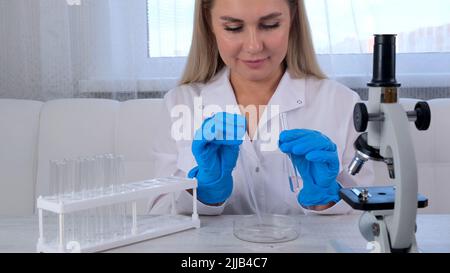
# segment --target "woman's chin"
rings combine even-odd
[[[241,77],[249,81],[265,81],[270,79],[273,73],[270,71],[266,69],[257,70],[251,69],[253,70],[247,69],[243,69],[245,70],[240,70],[238,73],[240,76]]]

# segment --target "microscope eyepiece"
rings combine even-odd
[[[384,34],[382,35],[375,35],[374,42],[373,76],[372,81],[367,85],[370,87],[400,87],[400,85],[396,79],[396,34]]]

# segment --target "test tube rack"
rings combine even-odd
[[[50,196],[44,197],[40,196],[37,200],[37,205],[39,220],[39,236],[37,246],[37,252],[52,253],[59,253],[82,252],[84,253],[99,252],[159,237],[194,228],[200,228],[200,222],[197,211],[197,180],[178,177],[166,177],[124,184],[125,190],[114,193],[110,193],[80,200],[69,200],[60,199]],[[65,242],[64,225],[65,215],[67,214],[95,208],[124,203],[131,203],[131,223],[129,233],[117,238],[101,241],[91,245],[82,245],[76,241]],[[171,198],[172,212],[167,215],[159,215],[160,219],[152,218],[150,225],[138,225],[148,227],[144,229],[138,228],[137,201],[162,194],[170,194]],[[175,204],[176,193],[185,190],[192,189],[193,199],[193,212],[191,216],[187,215],[176,215]],[[43,214],[45,210],[57,214],[57,239],[56,243],[49,244],[44,237],[44,219]]]

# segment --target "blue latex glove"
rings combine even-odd
[[[340,199],[338,195],[340,187],[336,180],[339,170],[339,163],[336,146],[329,138],[317,131],[302,129],[296,129],[281,132],[279,140],[279,147],[282,152],[292,155],[292,159],[303,180],[303,187],[298,196],[298,202],[305,207],[317,205],[325,205],[333,202],[337,203]]]
[[[198,165],[188,173],[188,178],[196,178],[198,182],[198,200],[206,204],[218,204],[224,202],[231,195],[233,187],[233,181],[231,173],[236,165],[239,152],[239,147],[242,143],[246,130],[246,122],[245,117],[235,114],[223,113],[219,113],[207,119],[203,122],[202,127],[196,131],[192,145],[192,151]]]

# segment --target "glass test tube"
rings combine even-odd
[[[116,173],[117,177],[116,180],[116,191],[119,193],[123,191],[124,177],[124,157],[120,155],[118,156],[117,156],[115,160],[116,164]],[[119,212],[119,235],[123,237],[127,235],[127,203],[121,203],[123,204],[119,204],[118,208]]]
[[[59,173],[60,172],[59,167],[59,162],[56,160],[50,160],[49,164],[49,168],[50,180],[49,178],[50,186],[50,194],[51,198],[57,202],[59,202],[61,194],[60,188]],[[58,233],[57,228],[58,219],[57,214],[44,210],[44,214],[46,219],[44,223],[52,223],[47,225],[44,229],[44,237],[46,242],[52,244],[58,244]]]
[[[50,192],[58,201],[69,200],[74,200],[93,198],[99,195],[118,193],[126,189],[124,182],[124,161],[123,156],[106,155],[90,158],[80,158],[72,160],[50,161]],[[95,243],[99,240],[108,240],[120,236],[127,236],[131,232],[128,228],[127,213],[127,203],[124,203],[82,211],[66,215],[66,219],[65,242],[73,241],[78,241],[82,246]]]
[[[284,161],[285,169],[287,170],[288,176],[289,185],[291,192],[295,192],[295,193],[299,192],[300,188],[300,176],[295,165],[291,154],[286,154]],[[281,127],[282,131],[289,130],[289,127],[287,121],[286,113],[281,113]]]
[[[106,174],[107,180],[105,180],[105,184],[106,194],[113,194],[115,189],[114,180],[115,179],[114,174],[114,158],[112,154],[108,154],[104,157],[106,158],[105,164],[106,162]],[[108,239],[112,239],[114,237],[115,233],[116,226],[115,211],[115,205],[110,205],[105,207],[107,220],[106,232],[105,233],[108,238]]]
[[[126,224],[124,219],[126,212],[126,203],[120,203],[122,204],[117,204],[113,206],[114,226],[114,237],[120,237],[125,235],[126,231]],[[113,169],[112,167],[113,173],[112,175],[113,179],[113,191],[115,194],[120,193],[123,181],[123,156],[113,156],[112,161]]]
[[[65,169],[65,181],[67,188],[67,200],[74,200],[75,198],[76,187],[75,174],[75,170],[74,161],[69,159],[64,159]],[[66,225],[67,229],[66,236],[66,243],[76,240],[75,227],[76,220],[74,212],[66,214]]]
[[[60,191],[59,190],[58,172],[57,165],[57,161],[55,160],[51,160],[49,163],[49,172],[50,192],[50,196],[56,200],[58,200]]]
[[[105,233],[106,219],[104,211],[104,207],[97,207],[89,211],[89,218],[91,222],[90,229],[91,235],[91,239],[93,243],[106,240]],[[104,156],[98,156],[90,159],[91,173],[92,178],[91,183],[91,187],[93,192],[93,196],[103,195],[105,191],[104,189],[105,177],[105,172],[104,174],[105,167],[103,166]]]

